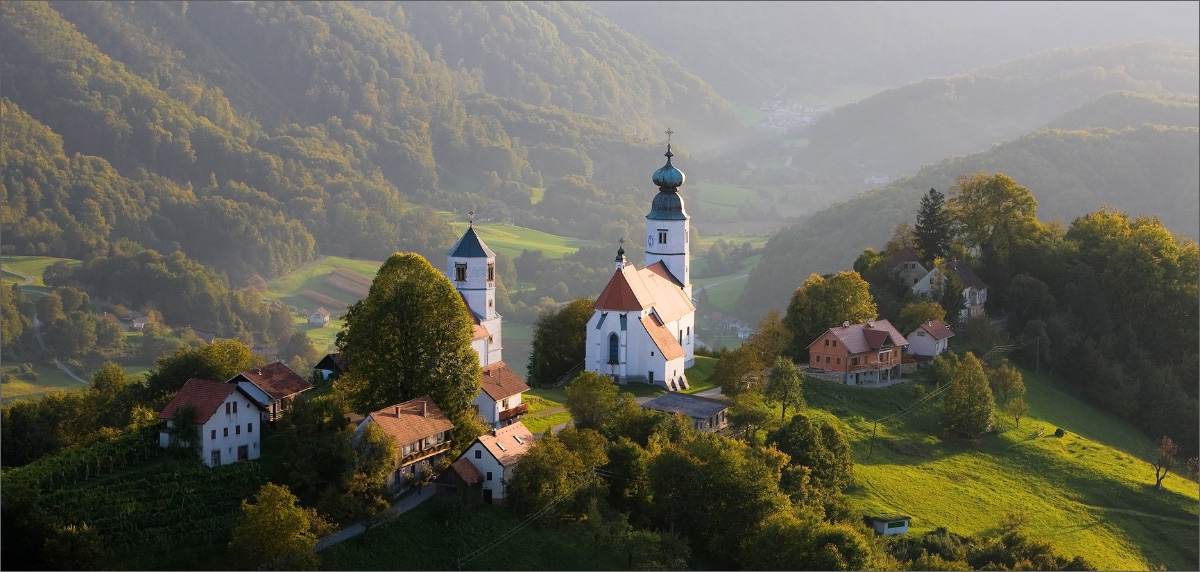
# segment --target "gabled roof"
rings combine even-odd
[[[988,287],[964,262],[955,259],[946,265],[949,269],[957,274],[965,287],[974,288],[978,290],[982,290]]]
[[[829,333],[836,337],[852,355],[881,349],[890,340],[891,345],[901,347],[909,345],[906,338],[885,319],[871,320],[856,324],[845,325],[829,329],[807,346],[810,347]]]
[[[329,311],[322,307],[318,307],[313,313],[326,318],[330,317]]]
[[[885,263],[885,268],[890,270],[904,262],[916,262],[920,263],[920,260],[912,250],[907,247],[903,247],[889,258]]]
[[[313,388],[313,385],[281,362],[277,361],[262,367],[241,372],[229,380],[230,384],[240,381],[247,381],[260,388],[274,400],[292,396]]]
[[[172,419],[179,408],[191,405],[196,409],[196,423],[204,424],[214,415],[229,396],[235,392],[240,392],[255,406],[262,410],[262,406],[247,393],[235,384],[224,383],[196,378],[190,378],[158,415],[159,419]]]
[[[670,413],[680,413],[696,418],[705,419],[730,407],[730,402],[677,392],[668,392],[642,403],[642,407]]]
[[[653,298],[653,305],[660,318],[666,322],[675,321],[696,309],[682,288],[663,264],[659,262],[639,271]]]
[[[523,423],[519,421],[508,426],[490,431],[481,436],[477,439],[500,464],[506,467],[515,464],[531,446],[534,440],[533,436]]]
[[[471,225],[466,232],[447,254],[452,257],[477,258],[485,258],[494,257],[495,255],[477,235]]]
[[[687,354],[675,338],[674,335],[656,321],[653,316],[647,316],[639,318],[639,320],[663,356],[667,360],[671,360],[683,357]]]
[[[683,285],[681,281],[671,273],[663,261],[659,261],[645,268],[645,270],[651,271],[655,274],[672,282],[682,289]]]
[[[923,323],[913,330],[915,332],[918,330],[924,330],[933,338],[938,341],[954,336],[954,333],[945,324],[938,320],[931,320]]]
[[[502,361],[485,366],[481,372],[481,388],[493,400],[498,401],[530,390],[530,387]]]
[[[320,369],[332,371],[344,372],[348,370],[348,366],[341,353],[331,353],[323,357],[314,367],[316,369]]]
[[[637,269],[630,265],[625,265],[621,270],[616,270],[594,304],[595,309],[615,311],[639,311],[652,307],[654,303],[654,299]]]
[[[397,446],[401,447],[405,444],[452,429],[454,425],[428,395],[398,404],[389,406],[369,414],[366,419],[374,422],[386,433],[394,438]]]
[[[473,330],[472,335],[472,340],[476,340],[486,338],[491,335],[485,326],[482,325],[482,316],[473,310],[463,294],[460,291],[459,295],[471,318]]]
[[[484,476],[478,469],[469,459],[464,456],[453,462],[451,465],[452,470],[457,473],[460,479],[465,485],[470,486],[482,481]]]

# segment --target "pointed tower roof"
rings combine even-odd
[[[450,257],[473,258],[487,258],[494,257],[495,253],[489,249],[485,243],[480,239],[474,230],[472,225],[448,253]]]

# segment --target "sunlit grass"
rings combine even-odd
[[[33,363],[32,368],[37,377],[30,379],[18,373],[20,364],[6,363],[0,369],[4,372],[12,375],[12,380],[0,384],[0,402],[7,404],[14,400],[23,399],[41,399],[48,391],[57,390],[75,391],[86,389],[88,386],[73,379],[58,369],[52,364]]]
[[[512,258],[519,256],[523,250],[541,250],[548,258],[558,258],[574,252],[588,241],[555,235],[510,224],[489,222],[475,222],[474,227],[476,232],[489,248],[496,252]],[[466,231],[468,224],[464,222],[451,223],[456,233],[460,235]]]
[[[33,277],[33,286],[45,286],[43,279],[43,273],[47,267],[61,260],[66,260],[73,268],[83,263],[78,260],[43,256],[0,256],[0,269],[12,271]],[[14,276],[5,272],[6,280]],[[17,282],[24,282],[20,278]]]

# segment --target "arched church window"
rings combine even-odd
[[[619,363],[618,351],[619,339],[616,333],[612,333],[609,337],[609,357],[608,364],[615,364]]]

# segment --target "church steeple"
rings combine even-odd
[[[667,163],[653,173],[652,181],[658,188],[658,192],[653,199],[651,210],[647,216],[647,244],[645,265],[648,266],[661,261],[691,296],[689,255],[690,254],[689,217],[684,207],[684,201],[678,190],[685,180],[685,174],[673,165],[670,137],[674,132],[669,129],[665,132],[668,136],[666,156]]]
[[[481,239],[473,227],[473,212],[468,229],[447,254],[447,274],[466,304],[474,320],[486,329],[489,334],[486,346],[480,351],[481,367],[501,360],[501,316],[496,309],[496,285],[495,254]]]

